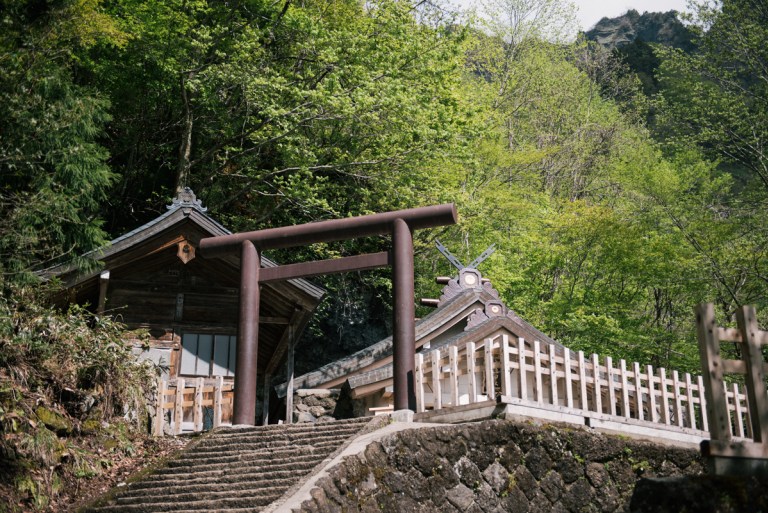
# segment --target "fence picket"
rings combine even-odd
[[[555,347],[554,344],[548,344],[549,360],[550,384],[550,399],[552,405],[558,405],[557,374],[555,351]]]
[[[586,374],[584,354],[583,351],[578,351],[578,360],[580,388],[580,398],[581,408],[584,410],[588,410],[588,400],[587,393]]]
[[[642,375],[639,364],[638,362],[633,362],[633,366],[635,389],[635,405],[637,412],[637,419],[642,420],[644,419],[643,401]]]
[[[165,409],[164,409],[166,389],[166,381],[161,378],[158,383],[157,396],[157,403],[153,425],[153,432],[154,436],[163,436],[163,431],[165,415]]]
[[[613,372],[612,359],[610,356],[606,356],[605,359],[606,375],[606,379],[608,384],[608,388],[609,412],[612,415],[616,416],[616,396],[615,385],[613,377]]]
[[[450,371],[449,380],[449,385],[451,389],[451,402],[452,406],[458,406],[459,404],[458,370],[458,349],[455,345],[449,346],[449,367]]]
[[[527,369],[525,351],[525,343],[524,339],[520,337],[518,340],[518,350],[519,372],[519,382],[520,386],[519,397],[523,400],[527,400]]]
[[[424,401],[424,393],[423,354],[418,352],[415,356],[415,379],[416,409],[417,413],[425,412]]]
[[[706,396],[704,388],[704,383],[703,376],[699,375],[697,378],[698,394],[698,398],[700,406],[699,410],[700,410],[702,430],[709,431],[708,417],[707,413]]]
[[[433,410],[438,410],[442,408],[442,398],[441,381],[440,354],[439,350],[434,350],[430,352],[432,375],[433,405]]]
[[[566,405],[569,408],[573,408],[573,387],[572,374],[570,354],[570,350],[565,349],[564,354],[564,365],[565,383]]]
[[[183,399],[185,387],[185,381],[182,377],[177,379],[173,423],[174,421],[173,434],[176,435],[180,434],[182,430],[183,414]]]
[[[622,393],[622,406],[623,414],[625,418],[630,418],[631,416],[629,404],[629,395],[626,362],[623,358],[620,361],[620,373]]]
[[[494,379],[492,346],[493,342],[491,338],[486,338],[484,346],[484,367],[486,386],[486,393],[489,400],[495,400],[496,398]]]
[[[683,413],[681,401],[680,389],[680,385],[679,374],[677,370],[673,370],[673,392],[675,408],[675,414],[677,422],[678,427],[683,427]]]
[[[743,417],[742,418],[743,413],[741,403],[739,387],[737,383],[733,383],[732,386],[733,397],[734,407],[734,422],[736,429],[735,435],[742,438],[745,436]]]
[[[202,377],[198,377],[195,381],[193,412],[193,426],[194,431],[198,432],[203,430],[203,407],[202,409],[204,381]]]
[[[466,354],[466,358],[468,378],[468,400],[470,404],[477,402],[477,382],[476,373],[475,350],[475,346],[474,342],[468,342],[466,346],[467,351]]]
[[[535,393],[536,401],[539,405],[543,403],[542,367],[541,363],[540,342],[536,339],[533,343],[534,371],[535,381]]]
[[[662,420],[665,424],[670,425],[669,404],[669,393],[667,387],[666,369],[662,367],[659,370],[660,377],[661,395],[662,402],[661,407]]]
[[[223,377],[219,375],[216,379],[214,386],[214,412],[213,427],[215,428],[220,426],[222,421],[222,414],[223,392]]]
[[[648,378],[648,385],[649,407],[649,420],[653,422],[658,422],[657,403],[656,399],[655,382],[656,380],[654,371],[652,365],[647,365],[646,370]]]
[[[593,353],[592,356],[592,371],[594,384],[593,389],[594,407],[594,411],[598,413],[602,413],[602,398],[601,383],[599,359],[598,355]]]

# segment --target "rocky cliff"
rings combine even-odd
[[[637,40],[648,43],[658,43],[690,51],[694,48],[693,39],[694,33],[679,20],[676,10],[663,13],[655,12],[645,12],[641,15],[635,10],[631,10],[617,18],[603,18],[590,30],[585,33],[587,39],[595,41],[604,46],[612,49],[630,44]]]

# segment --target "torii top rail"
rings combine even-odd
[[[395,409],[416,409],[414,386],[415,322],[413,244],[412,231],[457,223],[457,212],[454,204],[439,205],[340,219],[207,238],[200,241],[200,253],[206,257],[218,256],[240,250],[241,257],[241,276],[238,337],[237,343],[233,414],[233,424],[255,425],[257,376],[259,307],[259,282],[290,279],[332,273],[375,268],[389,265],[393,266],[393,323],[394,389]],[[260,269],[260,252],[269,249],[284,248],[391,233],[393,243],[392,254],[379,253]]]

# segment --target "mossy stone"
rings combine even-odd
[[[46,407],[41,405],[35,411],[37,417],[45,426],[59,434],[71,434],[73,430],[73,425],[71,421],[63,415]]]

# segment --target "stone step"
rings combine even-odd
[[[202,454],[220,453],[242,451],[275,450],[293,446],[300,443],[302,445],[326,445],[330,443],[342,443],[357,432],[357,430],[345,433],[344,432],[322,436],[302,437],[294,437],[278,440],[262,441],[257,438],[251,439],[239,439],[221,442],[202,444],[187,452],[181,455],[181,459],[185,459],[194,458]]]
[[[247,485],[258,485],[264,482],[269,482],[274,479],[283,479],[295,477],[296,473],[295,469],[275,470],[271,468],[267,471],[261,470],[251,472],[238,469],[212,471],[199,477],[184,477],[182,486],[199,487],[204,487],[210,484],[218,485],[225,481],[229,483],[238,483],[243,482]],[[162,479],[147,479],[129,484],[126,488],[126,494],[137,493],[144,493],[141,491],[157,488],[171,487],[177,482],[179,476],[166,476]]]
[[[341,420],[330,422],[316,424],[306,423],[240,427],[224,427],[212,432],[209,436],[209,439],[234,437],[251,434],[262,434],[279,433],[290,434],[298,432],[317,432],[336,431],[347,426],[355,426],[359,428],[370,422],[372,417],[364,417],[362,418]]]
[[[167,483],[163,486],[138,488],[131,488],[120,495],[118,501],[129,498],[141,498],[157,496],[172,496],[186,494],[195,494],[199,498],[204,492],[208,497],[208,492],[238,492],[250,490],[260,490],[281,488],[285,490],[298,481],[298,477],[294,474],[279,479],[268,474],[261,475],[252,480],[227,481],[217,480],[212,480],[206,483],[189,484],[183,481],[172,483]]]
[[[261,510],[272,502],[279,498],[281,493],[273,496],[260,495],[235,497],[236,498],[204,499],[183,502],[167,500],[150,504],[117,504],[96,508],[90,511],[105,513],[113,512],[134,513],[152,513],[186,511],[228,511],[234,508],[244,509],[252,512]]]
[[[206,500],[231,499],[242,497],[264,497],[273,499],[283,494],[299,478],[287,479],[270,486],[266,486],[255,489],[251,488],[234,488],[224,487],[217,489],[178,492],[171,488],[156,490],[153,494],[123,495],[117,498],[117,505],[140,504],[153,504],[161,502],[174,501],[187,503],[199,500],[204,496]]]
[[[225,456],[217,456],[205,457],[181,460],[173,460],[168,463],[167,469],[190,469],[190,467],[201,467],[240,464],[268,464],[274,461],[280,461],[287,462],[294,461],[296,455],[321,457],[333,451],[333,447],[326,447],[316,448],[312,446],[297,446],[298,450],[272,451],[263,452],[259,451]]]

